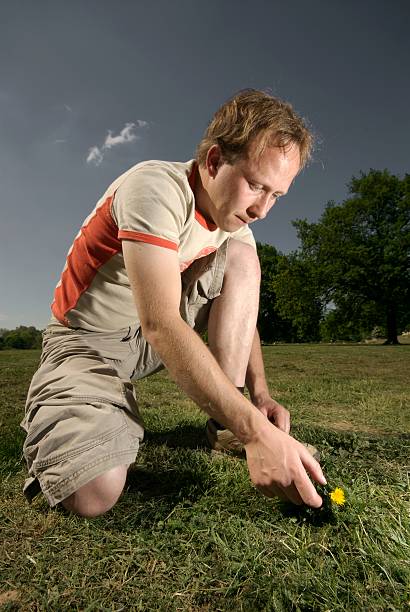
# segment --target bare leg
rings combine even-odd
[[[255,251],[251,246],[236,240],[230,240],[228,248],[227,259],[223,285],[221,295],[214,299],[211,308],[208,323],[208,335],[209,347],[222,369],[235,386],[244,387],[247,367],[255,332],[259,303],[260,271],[259,261]]]
[[[114,506],[122,492],[126,478],[128,465],[120,465],[95,478],[81,487],[67,498],[61,502],[65,509],[84,517],[95,517],[105,513]]]

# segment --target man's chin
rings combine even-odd
[[[228,219],[226,219],[222,220],[218,226],[221,230],[228,232],[233,232],[237,231],[243,227],[247,224],[239,218],[235,216]]]

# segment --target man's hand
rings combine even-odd
[[[299,504],[303,502],[313,506],[320,506],[321,500],[308,477],[305,468],[316,481],[325,482],[319,465],[302,445],[274,425],[234,387],[201,339],[180,316],[181,280],[177,252],[147,243],[123,241],[123,254],[128,276],[132,289],[144,336],[161,358],[173,378],[192,400],[213,418],[232,431],[245,445],[250,476],[255,485],[268,496],[276,495]],[[269,395],[265,385],[254,384],[251,389],[258,392],[250,395],[260,398]]]
[[[286,433],[290,433],[290,413],[286,408],[267,395],[257,401],[253,401],[254,404],[265,417],[279,429]]]
[[[266,421],[265,425],[260,430],[257,437],[245,445],[248,467],[251,479],[255,486],[265,495],[269,497],[277,496],[283,500],[292,502],[299,505],[303,503],[313,507],[321,507],[322,500],[308,476],[308,472],[313,479],[320,484],[327,484],[319,463],[310,454],[302,444],[287,434],[273,426],[270,422]]]

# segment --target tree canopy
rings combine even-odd
[[[308,223],[305,219],[294,222],[302,245],[298,257],[311,272],[310,282],[317,290],[317,298],[322,304],[333,304],[346,319],[359,320],[366,309],[374,324],[384,325],[387,332],[387,342],[393,344],[397,343],[398,328],[409,322],[410,271],[410,174],[401,179],[385,171],[370,170],[367,174],[361,173],[358,178],[353,178],[349,186],[350,196],[340,205],[330,202],[317,223]]]
[[[261,272],[262,276],[261,280],[260,299],[258,321],[258,328],[261,339],[265,342],[282,341],[291,341],[294,335],[292,323],[280,314],[277,307],[274,280],[278,271],[278,267],[281,256],[273,246],[266,244],[262,244],[258,242],[257,247],[258,255],[261,267]]]
[[[27,349],[40,348],[42,343],[42,332],[39,330],[32,326],[20,326],[12,330],[8,330],[4,329],[0,330],[0,348],[8,348]]]

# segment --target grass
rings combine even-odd
[[[21,460],[22,435],[18,429],[28,385],[40,354],[36,351],[0,351],[0,416],[2,431],[0,443],[1,497],[0,610],[175,610],[380,611],[410,610],[410,557],[409,476],[410,416],[409,403],[410,346],[370,346],[282,345],[264,348],[269,384],[276,397],[291,409],[295,436],[319,446],[328,482],[345,490],[347,501],[331,518],[265,498],[256,492],[249,481],[245,460],[211,455],[202,436],[206,417],[181,393],[164,372],[138,383],[138,394],[147,429],[146,440],[128,480],[125,493],[111,513],[94,520],[81,519],[59,510],[50,510],[41,496],[29,507],[20,491],[26,473]]]

